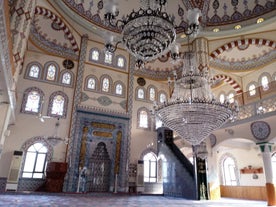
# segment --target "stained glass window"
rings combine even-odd
[[[32,65],[29,71],[29,77],[38,78],[39,77],[40,69],[37,65]]]
[[[249,94],[250,96],[254,96],[256,93],[256,88],[254,84],[251,84],[248,89],[249,89]]]
[[[109,92],[110,84],[109,79],[108,78],[104,78],[102,82],[102,91],[107,92]]]
[[[48,149],[41,143],[35,143],[29,147],[26,153],[26,156],[24,164],[22,177],[25,178],[44,178],[46,166],[47,162],[46,161]]]
[[[267,76],[262,76],[261,80],[261,84],[264,91],[268,90],[269,88],[269,81]]]
[[[56,66],[52,64],[50,65],[49,66],[47,70],[47,75],[46,79],[51,81],[55,80],[56,76]]]
[[[149,95],[151,96],[149,96],[151,101],[155,101],[155,89],[154,88],[150,88]]]
[[[232,103],[234,102],[234,93],[230,93],[228,96],[229,102]]]
[[[64,108],[65,101],[63,96],[60,95],[56,95],[53,99],[52,107],[51,110],[51,114],[56,115],[63,116]]]
[[[38,113],[40,108],[40,98],[41,98],[39,93],[36,91],[30,91],[27,96],[27,100],[25,106],[25,111]]]
[[[166,95],[163,93],[161,93],[159,97],[160,104],[161,103],[167,102],[166,101]]]
[[[91,56],[92,60],[98,61],[99,59],[99,51],[95,50],[94,51],[93,49],[92,54]]]
[[[148,128],[148,114],[145,110],[141,110],[139,113],[139,127],[144,128]]]
[[[145,94],[144,90],[140,88],[139,90],[138,88],[137,98],[140,99],[144,99],[145,98]]]
[[[87,82],[87,87],[88,89],[92,89],[95,90],[96,88],[96,82],[95,78],[89,78]]]
[[[123,68],[124,66],[124,59],[121,57],[119,57],[117,61],[117,66]]]
[[[70,85],[71,83],[71,78],[72,78],[70,73],[69,72],[65,72],[62,76],[62,84]]]
[[[219,99],[221,103],[224,103],[225,99],[225,95],[224,94],[220,94]]]
[[[112,64],[112,53],[108,52],[105,52],[105,57],[104,62],[110,64]]]
[[[116,89],[115,90],[117,95],[122,95],[123,91],[123,88],[121,84],[117,84],[116,87]]]

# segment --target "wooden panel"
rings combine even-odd
[[[257,200],[262,200],[266,201],[267,200],[266,187],[264,186],[220,186],[221,193],[221,197],[236,198],[240,199]]]

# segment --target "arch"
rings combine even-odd
[[[127,61],[126,63],[126,58],[122,55],[118,55],[115,57],[116,67],[119,68],[125,69],[126,67]],[[121,67],[119,60],[120,60],[120,59],[121,58],[122,58],[123,64]]]
[[[20,149],[20,151],[23,151],[22,163],[20,172],[20,177],[22,177],[24,166],[24,164],[26,160],[26,153],[30,146],[37,143],[42,143],[48,149],[47,153],[46,162],[48,163],[52,160],[53,154],[53,146],[49,143],[45,137],[37,136],[38,137],[33,137],[24,142]]]
[[[89,52],[89,61],[96,62],[100,62],[102,57],[101,58],[102,53],[101,52],[98,48],[94,47],[96,48],[91,48]],[[93,54],[94,52],[98,52],[98,59],[95,58],[97,57],[93,58]]]
[[[41,113],[43,102],[44,96],[44,92],[40,89],[36,87],[30,87],[25,90],[24,93],[21,106],[21,112],[24,113],[30,114],[37,115],[40,113]],[[37,109],[33,110],[30,110],[26,109],[26,105],[28,104],[28,99],[31,92],[36,92],[39,97],[39,99],[37,103],[33,103],[37,105]]]
[[[238,166],[236,158],[230,153],[224,153],[221,157],[219,161],[219,165],[220,177],[220,182],[221,184],[225,184],[224,181],[224,177],[223,166],[224,162],[227,158],[231,158],[234,162],[235,167],[234,171],[236,179],[237,185],[240,185],[239,176],[239,172],[237,166]]]
[[[116,96],[120,96],[124,97],[125,95],[126,88],[123,82],[121,81],[116,81],[114,84],[114,89],[113,90]],[[119,86],[120,84],[122,88],[120,89],[122,90],[121,94],[117,93],[117,86]]]
[[[269,90],[269,83],[270,83],[272,79],[271,75],[267,72],[263,72],[258,78],[258,83],[261,88],[262,86],[262,88],[264,91]],[[267,84],[266,82],[264,85],[263,81],[263,78],[266,77]]]
[[[31,79],[40,80],[43,73],[43,68],[41,64],[39,62],[35,61],[34,62],[30,62],[26,67],[25,78]],[[39,69],[38,73],[38,77],[35,77],[30,75],[30,71],[32,67],[33,66],[37,66]]]
[[[228,75],[220,74],[218,75],[217,75],[212,79],[215,81],[217,80],[226,82],[226,83],[230,84],[231,88],[232,86],[235,91],[237,96],[238,95],[240,94],[243,93],[243,91],[240,85],[238,84],[240,83],[238,83],[229,76]]]
[[[45,8],[38,6],[35,9],[35,14],[41,15],[51,19],[53,21],[57,24],[59,25],[59,26],[64,32],[66,36],[70,42],[74,51],[75,52],[79,51],[79,49],[76,41],[71,31],[70,30],[63,21],[62,19],[49,10]]]
[[[60,84],[66,86],[73,86],[74,82],[74,74],[73,72],[66,69],[64,71],[63,69],[60,73]],[[70,78],[69,83],[65,83],[62,81],[64,81],[63,77],[64,79],[64,75],[68,74],[71,76],[67,78]]]
[[[84,89],[90,91],[97,91],[99,88],[99,82],[96,76],[92,75],[88,75],[85,79],[85,84]],[[93,88],[94,86],[95,84],[95,88]]]
[[[142,107],[137,110],[137,128],[149,130],[151,129],[150,125],[151,127],[150,111],[145,107]],[[144,121],[142,124],[143,119]]]
[[[60,68],[58,64],[54,61],[49,61],[45,63],[44,66],[44,72],[43,77],[44,75],[43,79],[46,81],[53,82],[57,82],[60,74],[59,75],[60,71]],[[47,79],[48,71],[48,70],[51,65],[54,65],[56,70],[54,76],[53,80]]]
[[[168,96],[166,92],[162,90],[158,92],[158,102],[161,103],[166,102],[168,100]],[[163,99],[164,98],[164,100],[160,100]],[[163,98],[161,97],[164,96]]]
[[[55,91],[57,92],[54,92],[50,95],[48,108],[47,113],[48,116],[59,118],[66,118],[67,114],[68,102],[69,101],[68,97],[64,92],[60,91]],[[55,106],[55,100],[57,96],[61,96],[63,99],[62,103],[58,104],[60,105]],[[57,110],[62,107],[61,112],[58,112],[54,113],[53,111],[53,107],[57,108]]]
[[[112,79],[109,75],[105,74],[100,77],[100,82],[101,86],[100,89],[101,87],[101,92],[108,93],[112,93],[113,83]],[[106,86],[103,85],[105,84],[104,81],[107,80],[108,80],[108,85]]]
[[[138,100],[145,100],[146,98],[146,91],[145,93],[146,89],[143,87],[137,87],[135,90],[135,99]]]
[[[155,101],[157,100],[157,96],[158,92],[156,87],[152,85],[149,85],[147,88],[147,97],[146,95],[147,100],[151,101]]]
[[[230,49],[236,47],[244,45],[263,45],[271,47],[276,49],[276,43],[273,41],[265,39],[254,38],[250,38],[248,39],[236,40],[228,43],[218,48],[210,54],[211,58],[215,59],[219,55],[225,51]]]
[[[258,83],[254,81],[251,81],[251,82],[247,84],[246,89],[246,90],[249,94],[249,96],[254,96],[258,93],[257,92]]]

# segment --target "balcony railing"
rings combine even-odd
[[[249,118],[258,115],[260,115],[276,111],[276,81],[273,81],[269,83],[267,88],[265,90],[261,85],[260,87],[256,87],[256,92],[254,95],[250,95],[250,91],[245,92],[234,97],[234,99],[238,102],[240,107],[240,111],[236,120],[241,120]]]

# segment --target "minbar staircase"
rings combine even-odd
[[[188,199],[196,199],[196,183],[195,178],[194,167],[191,163],[174,143],[173,140],[173,133],[170,129],[162,127],[157,130],[158,138],[158,156],[164,157],[163,164],[163,194],[166,196],[182,197]]]

